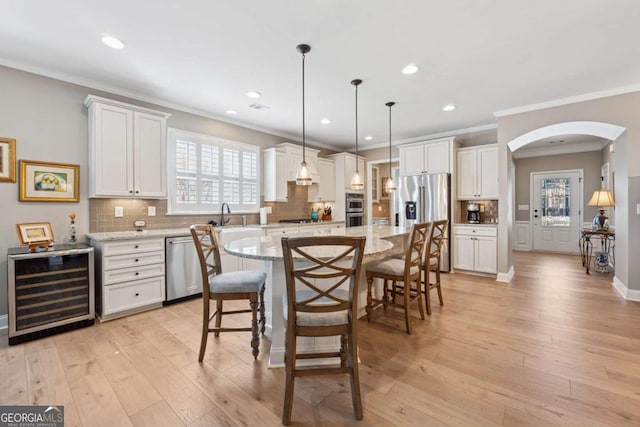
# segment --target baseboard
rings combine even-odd
[[[636,301],[640,302],[640,290],[628,289],[626,285],[621,281],[620,281],[616,275],[613,280],[612,285],[616,290],[624,299],[632,301]]]
[[[8,327],[8,315],[0,315],[0,330],[7,329]]]
[[[514,269],[513,265],[511,265],[508,272],[506,273],[498,273],[497,276],[496,281],[509,283],[513,277],[514,275]]]

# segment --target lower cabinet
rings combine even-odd
[[[104,241],[89,241],[96,251],[96,310],[99,317],[104,321],[152,308],[160,307],[165,299],[165,238],[155,238],[139,239]]]
[[[486,273],[497,273],[497,227],[454,226],[453,265],[455,269],[465,270]]]

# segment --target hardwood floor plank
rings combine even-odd
[[[0,378],[2,378],[2,385],[0,388],[0,402],[4,405],[24,405],[28,404],[27,382],[27,376],[24,350],[24,346],[15,346],[7,347],[0,348]]]
[[[135,427],[175,427],[185,425],[182,421],[171,409],[165,401],[162,400],[157,403],[130,416],[131,424]]]
[[[121,426],[130,426],[131,423],[124,409],[103,373],[99,372],[88,374],[69,381],[71,391],[73,395],[83,425],[87,426],[108,427],[116,425]]]

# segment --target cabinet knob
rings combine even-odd
[[[136,272],[135,275],[138,276],[139,274],[139,272]]]
[[[129,193],[132,194],[133,194],[133,190],[129,190]]]
[[[139,190],[136,190],[135,193],[138,194],[139,192]]]
[[[139,293],[135,293],[136,298],[138,295],[139,297]]]
[[[139,259],[135,259],[135,262],[139,262]]]
[[[135,244],[134,249],[138,249],[139,247],[140,246],[136,245]]]

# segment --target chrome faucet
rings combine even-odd
[[[224,214],[225,216],[225,205],[227,209],[227,214],[229,214],[231,213],[230,208],[227,202],[224,202],[221,207],[220,226],[224,226],[226,224],[230,221],[230,217],[225,219]]]

